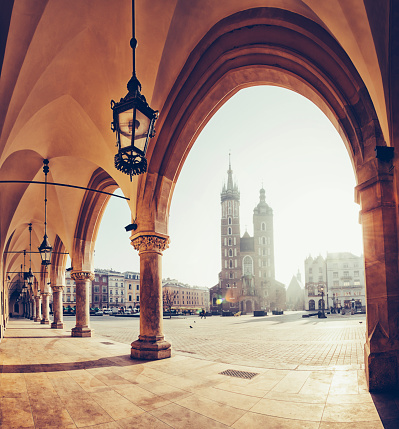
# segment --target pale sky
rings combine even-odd
[[[304,261],[307,256],[326,256],[326,252],[351,252],[357,255],[362,254],[362,240],[361,227],[358,222],[359,206],[354,203],[355,178],[349,156],[338,133],[323,113],[311,102],[292,91],[270,86],[243,89],[215,114],[195,143],[182,169],[172,200],[169,231],[171,242],[163,257],[163,278],[169,277],[191,285],[211,287],[217,283],[221,267],[220,244],[220,191],[227,180],[228,160],[230,151],[233,176],[241,193],[240,208],[241,236],[247,225],[248,234],[253,235],[252,217],[254,207],[259,203],[259,191],[263,184],[266,194],[266,201],[274,210],[274,242],[276,279],[287,285],[299,269],[304,281]],[[125,232],[124,226],[130,223],[130,213],[125,200],[111,198],[103,218],[96,245],[95,267],[126,271],[139,271],[139,258],[129,241],[130,234]]]

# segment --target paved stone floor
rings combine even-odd
[[[364,318],[330,318],[326,321],[309,320],[306,324],[293,315],[260,320],[248,317],[238,319],[210,318],[204,320],[191,318],[165,321],[165,331],[171,340],[180,339],[178,346],[183,352],[175,351],[172,358],[154,362],[134,361],[129,358],[129,346],[123,343],[126,332],[117,327],[120,323],[129,329],[137,322],[129,319],[105,320],[92,319],[97,334],[92,338],[71,338],[68,331],[72,322],[68,320],[66,330],[56,330],[25,319],[11,320],[0,347],[0,428],[78,428],[89,427],[105,429],[130,428],[256,428],[316,428],[320,429],[365,428],[399,428],[399,397],[392,395],[370,395],[367,390],[364,373],[359,362],[358,342],[364,335]],[[258,374],[250,380],[220,374],[224,370],[244,371]],[[268,338],[275,353],[284,350],[284,343],[292,351],[284,353],[280,360],[267,351]],[[237,362],[246,350],[251,352],[252,365]],[[354,347],[341,349],[342,359],[334,356],[339,344],[351,343]],[[218,352],[211,350],[219,337],[220,343]],[[230,356],[222,356],[225,351],[231,351]],[[305,347],[300,347],[306,340],[310,343]],[[327,343],[336,345],[328,349]],[[204,341],[209,336],[210,344]],[[256,364],[258,358],[262,365]]]

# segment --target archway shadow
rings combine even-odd
[[[10,365],[0,365],[0,373],[18,373],[22,374],[31,373],[57,372],[99,368],[123,366],[134,366],[150,361],[146,360],[132,360],[129,355],[123,355],[107,358],[101,358],[96,360],[92,360],[79,362],[55,363],[43,364],[32,364]]]

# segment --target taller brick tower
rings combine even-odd
[[[226,297],[226,302],[234,303],[238,298],[238,290],[241,284],[241,272],[242,270],[240,252],[240,219],[239,215],[240,203],[240,193],[237,185],[233,181],[233,172],[231,168],[230,155],[229,157],[229,164],[227,186],[224,184],[221,194],[221,254],[222,270],[220,274],[220,282],[219,286],[223,291],[222,295]],[[227,303],[222,307],[229,306]]]

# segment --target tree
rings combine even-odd
[[[177,291],[171,291],[173,290],[165,289],[167,290],[163,290],[163,307],[168,309],[170,318],[171,318],[171,313],[172,307],[176,298],[177,298]]]

